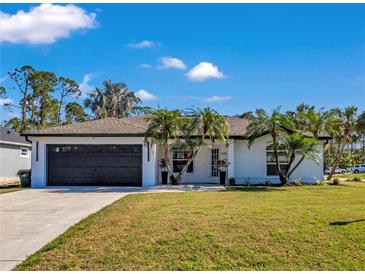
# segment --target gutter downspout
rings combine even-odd
[[[24,136],[26,141],[31,144],[33,143],[31,142],[33,141],[29,140],[29,136],[27,135]]]

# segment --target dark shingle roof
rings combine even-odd
[[[7,142],[18,143],[25,144],[29,144],[23,136],[20,136],[20,134],[16,132],[15,131],[4,127],[0,127],[0,141]]]
[[[144,116],[134,116],[136,117],[124,118],[116,118],[112,117],[73,124],[33,131],[26,132],[24,135],[33,136],[143,136],[147,128],[147,123]],[[237,116],[227,116],[226,119],[228,120],[230,129],[230,137],[243,137],[247,131],[248,121]],[[319,138],[330,139],[331,137],[327,135],[324,135]]]
[[[62,136],[82,136],[87,135],[91,136],[104,135],[135,136],[143,136],[147,128],[147,123],[144,116],[135,116],[137,117],[123,118],[114,118],[112,117],[103,119],[81,122],[81,123],[66,125],[34,131],[27,132],[23,135],[36,136],[51,136],[49,135]],[[248,121],[235,116],[227,117],[230,125],[230,136],[242,136],[246,132],[246,128],[248,124]]]

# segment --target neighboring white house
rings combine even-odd
[[[160,171],[158,164],[162,154],[162,150],[160,146],[145,141],[144,135],[147,125],[143,116],[127,118],[109,118],[50,128],[26,133],[32,143],[32,187],[39,188],[50,186],[82,186],[86,185],[111,186],[152,186],[161,183]],[[210,147],[203,147],[189,168],[187,175],[183,178],[183,183],[219,183],[219,177],[216,159],[227,159],[230,163],[228,167],[228,178],[235,178],[236,183],[262,184],[278,182],[278,178],[275,174],[275,170],[269,135],[265,135],[257,139],[249,150],[244,136],[248,124],[247,120],[235,116],[227,117],[230,127],[230,136],[227,145],[216,144]],[[302,182],[312,183],[316,180],[323,180],[323,145],[330,137],[322,136],[318,144],[321,162],[318,164],[311,160],[305,160],[293,174],[291,178],[301,178]],[[186,161],[186,153],[178,147],[171,145],[170,154],[170,161],[173,167],[173,171],[177,173]],[[287,160],[283,153],[279,156],[283,165],[287,164]]]
[[[31,144],[25,140],[25,138],[21,136],[16,132],[7,128],[0,127],[0,184],[6,183],[10,183],[14,182],[19,181],[19,177],[17,176],[17,172],[22,169],[31,169]]]

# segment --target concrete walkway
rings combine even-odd
[[[30,255],[61,234],[74,224],[105,206],[128,194],[135,193],[164,192],[197,191],[217,191],[224,190],[224,186],[214,185],[182,185],[180,186],[160,186],[144,188],[132,187],[76,187],[62,188],[32,189],[2,194],[0,196],[0,270],[10,270]]]

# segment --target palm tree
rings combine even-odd
[[[90,109],[94,114],[96,119],[100,119],[108,117],[107,114],[107,110],[106,101],[107,101],[106,97],[101,89],[97,88],[94,88],[96,89],[89,94],[89,98],[85,99],[84,104],[86,108],[90,108]]]
[[[145,136],[146,141],[150,140],[154,143],[162,144],[164,152],[162,161],[170,174],[171,171],[169,160],[169,141],[177,139],[181,129],[183,122],[180,110],[168,110],[159,108],[159,109],[149,111],[146,116],[146,120],[148,124],[148,127],[146,131]]]
[[[295,129],[295,124],[290,116],[280,113],[280,107],[275,108],[271,114],[267,114],[265,110],[261,109],[256,109],[255,113],[247,112],[241,115],[241,118],[246,118],[249,122],[245,136],[248,140],[249,149],[256,139],[266,134],[270,134],[272,138],[272,142],[276,166],[281,184],[280,185],[286,184],[286,179],[282,170],[281,169],[279,162],[278,150],[280,145],[279,143],[280,135],[287,130],[291,130]]]
[[[187,172],[188,168],[195,158],[202,146],[212,144],[216,141],[226,144],[229,133],[229,124],[226,118],[218,113],[218,112],[210,108],[201,109],[189,109],[186,113],[185,122],[183,125],[182,131],[184,134],[184,138],[181,144],[184,147],[189,151],[188,155],[188,159],[185,165],[174,179],[176,184],[180,183]]]
[[[297,108],[293,118],[297,125],[298,129],[304,132],[308,132],[312,133],[314,138],[318,139],[319,135],[324,132],[325,126],[328,121],[332,115],[332,111],[324,111],[324,108],[320,108],[317,112],[314,106],[309,106],[304,104],[300,104]]]
[[[362,138],[362,144],[363,156],[365,159],[365,111],[363,111],[358,117],[357,121],[356,130],[361,136]]]
[[[336,157],[329,174],[327,178],[329,180],[331,179],[340,161],[344,151],[346,145],[349,141],[349,137],[351,136],[352,132],[356,127],[356,121],[357,123],[356,116],[357,108],[353,106],[349,106],[343,111],[337,108],[332,110],[333,114],[332,118],[328,121],[327,130],[334,135],[340,136],[340,142]]]
[[[116,118],[128,117],[132,112],[138,108],[137,106],[141,101],[125,84],[121,83],[113,83],[109,80],[103,82],[104,88],[102,89],[97,88],[89,94],[89,98],[87,98],[84,102],[85,107],[90,108],[94,114],[96,119],[99,119],[109,117],[118,117]]]
[[[302,133],[296,132],[290,134],[285,132],[281,136],[281,147],[285,150],[289,160],[284,176],[287,184],[289,181],[292,174],[303,161],[305,159],[310,159],[318,163],[319,156],[319,152],[316,148],[317,143],[317,139],[313,137],[308,137]],[[292,167],[297,155],[301,155],[301,157],[297,163]]]

